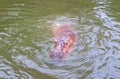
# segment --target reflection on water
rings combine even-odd
[[[1,0],[0,3],[0,78],[5,79],[42,79],[54,79],[58,78],[63,79],[119,79],[120,75],[120,20],[119,15],[120,17],[120,2],[116,0],[110,0],[112,1],[106,0],[85,0],[87,1],[81,0],[63,0],[59,1],[41,0],[31,1],[33,0],[27,1],[20,0],[15,1],[15,0],[10,1],[6,0]],[[51,30],[51,26],[54,24],[58,24],[60,23],[67,23],[72,25],[76,29],[75,32],[77,35],[77,39],[75,44],[71,52],[65,61],[53,61],[49,60],[48,56],[48,52],[53,46],[53,36]]]

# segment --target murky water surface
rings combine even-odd
[[[120,0],[28,0],[0,0],[0,79],[119,79],[120,77]],[[48,52],[53,46],[53,37],[51,29],[51,26],[57,23],[67,23],[72,25],[75,30],[76,36],[77,34],[77,39],[73,47],[71,52],[65,61],[53,61],[49,60],[48,56]]]

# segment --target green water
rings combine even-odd
[[[119,79],[120,77],[120,0],[0,0],[0,79]],[[77,34],[77,39],[73,48],[66,61],[50,61],[48,57],[48,52],[53,46],[53,36],[51,30],[52,24],[71,24],[75,30],[76,36]]]

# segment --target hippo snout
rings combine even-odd
[[[63,52],[62,52],[58,50],[54,49],[50,51],[49,52],[49,57],[53,59],[64,59],[64,55],[65,56]]]

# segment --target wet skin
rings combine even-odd
[[[49,51],[49,57],[52,59],[66,59],[67,56],[71,49],[71,48],[73,45],[76,39],[76,36],[74,32],[72,27],[71,26],[66,24],[67,25],[60,25],[58,28],[57,26],[53,28],[54,40],[54,48],[53,49]]]

